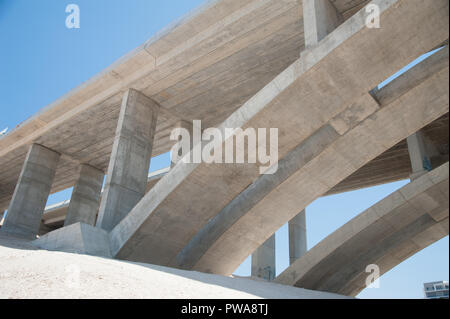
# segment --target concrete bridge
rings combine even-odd
[[[274,256],[272,236],[284,223],[292,221],[292,262],[303,254],[305,243],[296,246],[294,240],[302,231],[302,212],[309,203],[322,196],[412,177],[415,184],[426,171],[448,161],[448,0],[438,0],[428,3],[417,0],[302,0],[219,0],[209,2],[160,33],[100,74],[74,90],[0,139],[0,210],[8,210],[1,232],[35,240],[37,233],[43,235],[34,243],[43,248],[79,252],[220,274],[231,274],[247,256]],[[148,179],[150,158],[169,151],[173,144],[169,139],[170,132],[177,127],[192,129],[191,120],[201,119],[204,127],[218,127],[223,133],[226,128],[278,127],[279,168],[274,175],[260,175],[260,164],[193,164],[180,161],[169,170]],[[418,57],[436,48],[440,50],[381,89],[378,84]],[[44,209],[49,194],[74,186],[71,200],[56,207]],[[366,6],[369,2],[380,9],[381,28],[368,28]],[[255,269],[273,267],[274,262],[256,258]],[[288,285],[321,284],[296,278]],[[243,134],[236,131],[230,138],[243,139]],[[345,291],[349,295],[358,290],[352,286]],[[101,194],[104,175],[107,181]],[[222,147],[225,142],[213,142]]]
[[[351,296],[355,296],[366,287],[366,265],[375,264],[380,268],[380,276],[412,255],[449,234],[449,162],[420,177],[387,197],[359,215],[331,234],[300,258],[274,280],[279,283],[317,290],[333,292]]]

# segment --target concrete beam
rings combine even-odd
[[[448,235],[449,201],[448,197],[449,187],[449,162],[425,174],[386,197],[351,220],[324,239],[288,268],[275,279],[276,283],[317,290],[343,294],[349,296],[355,296],[365,288],[368,274],[366,270],[368,265],[377,265],[382,275],[419,251]]]
[[[419,177],[432,169],[432,163],[431,158],[434,156],[439,156],[439,153],[430,140],[420,131],[418,131],[407,138],[408,150],[410,157],[411,162],[412,170],[410,178],[413,180]]]
[[[238,195],[201,229],[195,235],[177,256],[177,261],[176,266],[185,269],[192,269],[202,259],[204,255],[213,250],[216,243],[222,242],[221,238],[227,235],[227,230],[233,229],[233,225],[246,215],[250,210],[281,184],[290,176],[299,170],[311,160],[325,150],[325,148],[340,136],[330,125],[326,125],[313,134],[289,153],[282,159],[278,162],[278,171],[274,174],[267,174],[261,176]],[[262,229],[267,220],[262,218],[258,224],[253,223],[251,228]]]
[[[185,120],[180,120],[175,126],[175,130],[178,129],[184,129],[188,131],[189,132],[190,140],[190,149],[192,149],[195,141],[193,139],[193,123]],[[179,150],[178,154],[174,154],[172,149],[170,154],[171,160],[171,167],[174,167],[181,158],[177,158],[183,154],[181,154],[181,150]]]
[[[96,227],[82,223],[75,223],[48,233],[33,241],[32,244],[37,247],[48,250],[69,252],[70,253],[84,254],[109,258],[111,258],[109,244],[108,233],[105,231]]]
[[[0,139],[0,210],[6,210],[10,201],[20,172],[21,164],[25,157],[28,146],[35,141],[73,157],[80,163],[89,163],[106,171],[111,149],[118,117],[122,95],[130,87],[140,90],[163,106],[159,118],[152,155],[156,156],[170,150],[169,134],[174,122],[180,118],[204,120],[205,127],[214,127],[231,114],[233,110],[294,61],[303,46],[302,27],[297,24],[300,18],[300,5],[297,0],[225,0],[207,1],[207,5],[172,24],[154,37],[60,99],[56,101]],[[73,170],[70,176],[57,173],[52,193],[74,186],[77,166],[71,162],[61,163],[58,169],[62,172]],[[60,139],[61,134],[74,137],[69,139]]]
[[[304,208],[300,213],[290,220],[288,224],[289,234],[289,257],[290,265],[294,263],[297,259],[304,255],[307,251],[306,223],[306,211]]]
[[[42,217],[52,184],[59,159],[61,154],[37,144],[32,144],[30,147],[12,198],[4,224],[2,228],[2,232],[7,232],[16,235],[29,238],[35,238],[38,233]]]
[[[99,207],[104,174],[103,172],[89,165],[82,164],[80,167],[78,180],[73,190],[64,225],[65,226],[80,222],[94,226],[95,224],[97,214]]]
[[[64,223],[70,203],[70,200],[67,200],[60,203],[55,204],[46,207],[42,220],[42,226],[41,224],[42,232],[39,234],[45,234],[48,229],[52,231],[56,224]],[[170,168],[171,167],[168,167],[152,172],[148,175],[148,178],[146,192],[148,192],[162,177],[166,175]],[[44,225],[51,227],[49,228],[43,227]],[[98,212],[97,209],[96,216]]]
[[[130,88],[125,94],[123,98],[120,114],[108,170],[104,193],[102,197],[97,224],[97,226],[105,230],[109,231],[117,225],[131,210],[140,200],[144,196],[146,188],[148,171],[151,157],[154,136],[159,106],[158,104],[143,94]]]
[[[38,236],[40,237],[54,230],[54,229],[48,226],[43,223],[41,223],[41,224],[38,231]]]
[[[275,253],[275,233],[270,238],[265,241],[252,255],[251,260],[251,273],[252,277],[256,277],[264,279],[270,281],[274,279],[276,274],[276,268],[275,264],[276,260]]]
[[[330,0],[303,0],[303,15],[304,27],[305,47],[307,49],[316,45],[325,37],[340,25],[344,20],[342,16],[338,11]]]

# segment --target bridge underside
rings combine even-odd
[[[427,163],[419,163],[420,169],[440,167],[416,180],[349,223],[337,248],[319,253],[320,245],[298,260],[276,280],[282,283],[354,295],[362,289],[361,263],[350,263],[360,257],[362,262],[379,262],[384,272],[427,245],[448,234],[449,80],[448,45],[448,0],[438,0],[428,3],[418,0],[372,0],[380,9],[381,29],[367,27],[363,0],[321,0],[337,17],[328,32],[311,44],[311,27],[303,13],[310,9],[303,3],[318,4],[309,0],[218,0],[211,2],[146,43],[94,78],[42,111],[0,140],[0,211],[14,207],[5,224],[11,229],[25,225],[35,239],[36,215],[41,223],[40,234],[46,234],[35,242],[39,247],[88,253],[101,252],[102,256],[228,275],[282,226],[319,197],[409,178],[414,171],[408,138],[419,133],[436,149]],[[232,128],[278,128],[278,170],[273,174],[260,174],[261,163],[234,164],[178,163],[166,171],[147,177],[149,158],[168,151],[172,145],[168,137],[172,129],[197,119],[202,121],[203,127]],[[93,219],[108,217],[108,227],[77,222],[72,225],[65,224],[75,201],[43,210],[48,195],[75,185],[73,195],[79,207],[87,207]],[[437,48],[441,49],[379,90],[377,85],[418,57]],[[104,192],[92,192],[94,181],[79,167],[107,176]],[[31,195],[43,209],[22,205],[21,198]],[[383,244],[368,252],[368,245],[377,239]],[[54,158],[50,167],[39,153]],[[212,145],[224,148],[225,142],[213,140]],[[229,139],[244,137],[237,131]],[[120,209],[120,219],[112,213]],[[95,238],[96,245],[90,245],[90,238]],[[394,205],[387,210],[386,201]],[[350,252],[359,254],[348,259]],[[45,184],[38,179],[46,176]],[[302,266],[306,261],[312,268]]]

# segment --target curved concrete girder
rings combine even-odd
[[[443,165],[424,175],[388,196],[347,223],[320,242],[275,279],[279,283],[300,287],[355,296],[366,287],[367,265],[374,264],[378,266],[381,275],[424,248],[449,234],[449,166],[448,162]]]
[[[232,223],[220,237],[212,243],[206,243],[207,250],[195,264],[193,270],[223,274],[230,274],[244,261],[246,257],[277,230],[313,201],[326,193],[333,187],[369,161],[433,120],[448,112],[448,65],[440,71],[390,104],[383,107],[360,124],[331,143],[325,149],[295,172],[274,189],[248,211]]]
[[[279,127],[279,157],[283,157],[296,146],[346,108],[353,101],[373,88],[381,81],[429,48],[435,47],[448,38],[448,30],[441,25],[448,21],[448,14],[442,11],[448,7],[447,1],[435,1],[431,6],[415,0],[401,1],[373,1],[380,6],[384,27],[375,31],[365,28],[365,11],[361,11],[339,27],[317,46],[288,68],[228,118],[219,128],[239,127],[244,128]],[[161,264],[173,264],[178,253],[201,228],[236,196],[258,177],[258,165],[193,164],[179,163],[144,197],[122,222],[113,229],[110,235],[113,254],[119,258]],[[419,41],[406,41],[413,36]],[[421,22],[422,28],[413,28]],[[292,114],[303,114],[299,118]],[[382,45],[391,42],[395,45]],[[367,63],[369,56],[372,63]]]
[[[279,226],[280,221],[273,217],[266,216],[268,220],[256,219],[262,223],[255,226],[249,219],[247,224],[236,223],[258,204],[258,209],[251,213],[256,214],[263,211],[266,206],[272,206],[263,198],[272,192],[281,192],[282,183],[313,159],[317,157],[340,136],[335,130],[344,135],[349,128],[347,119],[352,118],[351,126],[355,127],[379,108],[367,93],[359,102],[354,104],[331,121],[331,125],[326,125],[313,134],[280,161],[278,171],[273,175],[266,175],[262,176],[236,197],[202,229],[194,237],[178,255],[176,266],[186,269],[195,269],[209,272],[219,270],[215,268],[202,267],[200,260],[205,255],[210,255],[202,260],[205,266],[209,263],[205,260],[213,259],[215,255],[227,255],[227,262],[222,260],[221,267],[228,267],[231,258],[228,252],[236,249],[235,237],[244,236],[239,250],[243,250],[248,245],[248,255],[254,246],[253,239],[248,233],[255,232],[261,232],[265,229],[277,230],[273,227],[267,228],[268,224],[274,223]],[[448,46],[439,52],[423,61],[375,93],[374,99],[381,102],[381,107],[387,106],[409,91],[414,90],[410,94],[423,95],[422,90],[429,86],[419,87],[429,78],[448,68]],[[289,190],[295,197],[295,191]],[[276,200],[271,196],[269,200]],[[247,239],[246,245],[242,242]],[[431,95],[427,97],[434,99]],[[240,255],[241,259],[245,255]],[[316,194],[320,196],[324,194]]]

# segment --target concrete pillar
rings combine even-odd
[[[330,0],[303,0],[304,35],[305,39],[305,47],[308,48],[316,45],[317,44],[343,22],[343,18]]]
[[[2,231],[16,235],[29,238],[35,238],[38,233],[46,203],[50,192],[60,155],[56,152],[34,143],[30,147],[11,201],[4,223],[2,227]]]
[[[424,174],[428,171],[432,170],[432,156],[439,156],[439,153],[435,147],[429,139],[420,131],[418,131],[407,138],[407,142],[411,163],[412,168],[412,172],[410,178],[412,181]]]
[[[130,89],[125,94],[122,102],[116,134],[110,159],[104,191],[101,201],[97,223],[97,226],[107,231],[112,230],[131,210],[141,199],[145,194],[148,173],[159,107],[157,103],[136,90]]]
[[[289,257],[290,265],[294,263],[297,259],[304,255],[307,251],[306,223],[306,211],[304,210],[299,213],[299,214],[289,221],[288,225],[289,231]]]
[[[82,164],[80,166],[79,173],[76,185],[74,187],[68,209],[64,225],[65,226],[80,222],[94,226],[95,225],[96,217],[99,207],[104,174],[103,172],[89,165]]]
[[[252,264],[251,269],[251,273],[252,277],[256,277],[264,279],[270,281],[274,279],[276,274],[275,261],[275,234],[274,234],[265,242],[252,254],[251,261]]]

